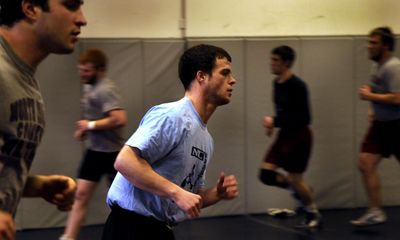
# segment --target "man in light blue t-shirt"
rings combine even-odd
[[[185,89],[185,96],[176,102],[161,104],[150,109],[143,118],[138,129],[130,138],[119,154],[115,163],[118,173],[108,193],[107,202],[112,210],[107,220],[103,233],[103,239],[174,239],[173,231],[168,227],[186,219],[199,216],[201,208],[214,204],[223,199],[234,199],[239,195],[236,178],[232,175],[226,176],[222,173],[216,186],[209,189],[204,189],[205,172],[213,153],[213,140],[207,129],[206,125],[209,119],[218,106],[229,103],[236,80],[232,77],[231,64],[231,57],[224,49],[209,45],[199,45],[186,50],[179,61],[179,75]]]

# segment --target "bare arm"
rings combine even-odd
[[[109,112],[107,117],[102,119],[96,120],[96,125],[95,130],[102,130],[115,129],[120,128],[126,125],[127,121],[127,117],[126,112],[125,110],[120,109],[118,110],[114,110]]]
[[[119,110],[113,110],[108,113],[107,117],[94,121],[94,126],[91,130],[88,122],[92,122],[88,120],[81,120],[76,122],[76,130],[74,134],[74,137],[78,140],[83,140],[84,136],[87,131],[108,130],[113,129],[117,129],[122,127],[126,125],[127,121],[127,116],[126,111],[122,109],[117,109]]]
[[[359,90],[360,99],[365,100],[382,103],[389,104],[400,105],[400,93],[383,93],[385,94],[378,93],[374,93],[372,92],[370,87],[366,85],[363,85]]]
[[[4,212],[0,210],[0,240],[10,240],[15,238],[16,228],[15,223],[11,214]]]
[[[75,181],[71,178],[66,176],[60,175],[50,175],[46,176],[42,175],[32,175],[28,177],[28,178],[24,188],[23,197],[42,197],[47,201],[57,206],[59,210],[66,211],[71,209],[74,200],[74,196],[76,189],[76,185]]]
[[[203,200],[203,204],[202,206],[203,208],[214,204],[220,201],[221,200],[231,200],[235,198],[239,195],[238,186],[236,178],[233,175],[225,176],[224,173],[221,173],[217,185],[214,187],[209,189],[201,190],[197,193],[201,195],[201,196]]]
[[[124,146],[120,152],[117,158],[114,166],[125,178],[135,186],[145,191],[150,192],[156,195],[173,200],[177,205],[181,209],[191,218],[199,215],[201,206],[201,197],[198,195],[187,191],[155,172],[146,160],[141,157],[138,149],[128,146]]]

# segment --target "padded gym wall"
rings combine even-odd
[[[211,186],[216,182],[220,171],[237,176],[241,193],[240,197],[232,202],[225,201],[203,210],[203,216],[211,216],[250,213],[263,213],[268,207],[294,207],[294,202],[286,191],[264,186],[257,179],[258,169],[265,152],[273,140],[265,136],[262,124],[262,116],[274,113],[271,97],[272,76],[269,69],[269,52],[273,47],[284,44],[292,46],[297,52],[297,60],[293,70],[308,83],[313,116],[314,147],[309,169],[306,174],[306,178],[314,188],[317,202],[321,208],[343,208],[365,206],[366,200],[357,167],[359,145],[367,127],[367,102],[359,100],[357,91],[360,85],[367,83],[371,64],[366,55],[366,37],[337,37],[259,38],[193,38],[188,40],[189,46],[201,43],[210,43],[226,48],[233,56],[233,72],[237,81],[231,103],[217,109],[207,126],[215,141],[215,153],[207,172],[207,184]],[[185,45],[184,40],[172,39],[83,39],[74,54],[65,56],[50,56],[39,68],[37,73],[46,103],[47,125],[43,141],[33,164],[32,172],[38,174],[50,174],[55,173],[76,176],[83,149],[81,144],[72,138],[75,122],[80,117],[80,83],[76,66],[79,53],[88,48],[97,47],[105,51],[110,59],[108,75],[118,84],[130,120],[125,130],[125,136],[129,137],[137,127],[140,120],[150,106],[167,101],[173,101],[183,96],[183,89],[177,75],[178,61]],[[39,199],[24,199],[17,213],[17,220],[19,228],[31,228],[63,226],[68,214],[58,212],[55,207]],[[400,194],[397,190],[400,185],[397,162],[392,159],[383,161],[381,169],[384,205],[400,205]],[[86,224],[100,224],[104,222],[108,211],[105,201],[107,186],[105,180],[98,188],[90,206]]]

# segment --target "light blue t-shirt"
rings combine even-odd
[[[373,92],[382,94],[389,93],[400,93],[400,61],[397,57],[392,57],[381,66],[375,65],[373,69],[373,73],[371,75],[371,87]],[[375,116],[375,120],[382,121],[387,121],[396,120],[400,119],[400,106],[393,104],[388,104],[376,102],[372,102],[373,107]]]
[[[191,192],[196,192],[204,186],[205,174],[206,168],[212,156],[213,150],[213,140],[206,127],[200,118],[191,101],[185,97],[178,101],[159,105],[152,108],[148,111],[142,120],[139,127],[125,144],[140,150],[141,157],[145,159],[157,173],[185,189]],[[186,218],[185,213],[179,209],[177,205],[170,199],[161,198],[154,194],[142,190],[136,187],[128,181],[125,177],[118,173],[111,186],[108,193],[107,200],[108,206],[117,205],[125,209],[133,211],[142,215],[155,217],[161,221],[165,221],[172,224],[182,221]]]

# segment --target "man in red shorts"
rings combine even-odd
[[[273,49],[271,53],[271,71],[276,77],[273,83],[274,93],[273,97],[275,108],[276,116],[268,116],[264,117],[264,124],[267,136],[272,136],[274,128],[280,128],[277,138],[267,153],[261,166],[259,177],[264,184],[287,189],[293,192],[293,196],[302,203],[305,214],[305,219],[296,227],[309,228],[314,228],[322,226],[322,219],[320,214],[314,201],[312,192],[310,188],[304,180],[303,175],[307,167],[310,156],[312,145],[312,133],[309,127],[311,118],[307,86],[303,80],[292,73],[291,68],[295,60],[295,53],[293,49],[288,46],[280,46]]]
[[[395,38],[389,27],[380,27],[371,31],[369,35],[368,46],[369,58],[375,62],[375,64],[370,79],[370,85],[363,86],[359,89],[359,93],[361,100],[371,101],[371,107],[369,113],[369,117],[371,124],[362,144],[359,159],[359,168],[361,172],[368,199],[368,210],[363,216],[350,222],[356,226],[366,226],[373,225],[385,222],[387,218],[381,206],[380,191],[380,181],[377,168],[382,158],[387,158],[393,153],[399,161],[400,159],[400,143],[399,139],[400,133],[400,60],[393,56],[395,42]]]

